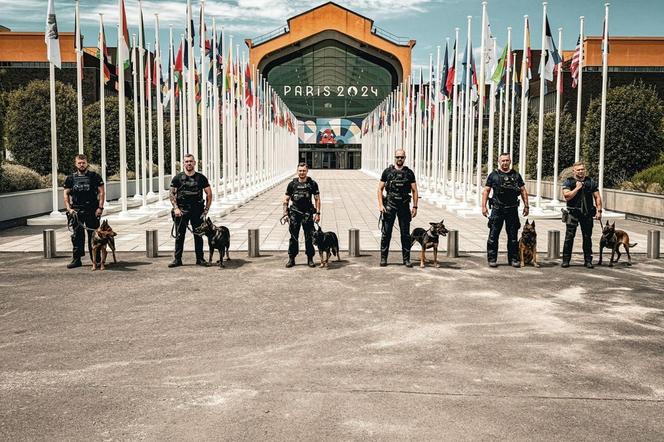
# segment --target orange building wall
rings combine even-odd
[[[44,33],[22,32],[0,32],[0,61],[5,62],[47,62],[46,46],[44,38]],[[59,38],[61,57],[61,62],[76,62],[75,45],[75,33],[60,33]]]
[[[268,54],[326,30],[332,30],[337,31],[361,42],[395,56],[399,61],[402,67],[404,79],[411,75],[411,51],[416,42],[412,39],[407,46],[397,45],[371,33],[372,21],[332,4],[327,4],[321,7],[295,17],[288,21],[290,31],[285,34],[254,47],[251,44],[251,40],[247,40],[250,61],[254,66],[258,66],[261,60]]]
[[[625,67],[629,66],[652,67],[659,67],[664,66],[664,38],[660,37],[614,37],[610,36],[609,43],[609,49],[610,51],[608,60],[609,66]],[[602,37],[586,37],[584,44],[584,57],[586,66],[602,66],[602,54],[601,50],[602,42]]]

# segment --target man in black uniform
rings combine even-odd
[[[524,203],[523,216],[528,216],[529,211],[528,194],[525,188],[525,184],[520,174],[511,168],[511,158],[509,153],[502,153],[499,158],[500,167],[489,174],[482,195],[482,214],[489,219],[489,226],[490,230],[487,245],[487,259],[490,267],[497,267],[497,261],[499,238],[504,223],[508,238],[508,263],[516,268],[520,266],[518,255],[518,232],[520,225],[518,210],[520,196]],[[488,199],[492,208],[490,217],[487,207]],[[489,193],[493,190],[492,196],[489,201]]]
[[[381,251],[380,266],[386,266],[393,227],[398,217],[401,241],[403,264],[408,267],[412,267],[410,260],[411,239],[410,234],[410,221],[417,215],[418,191],[414,172],[404,165],[406,155],[404,149],[400,149],[395,152],[395,165],[391,165],[382,172],[377,193],[379,210],[382,216],[381,235]],[[412,191],[413,206],[411,211],[410,205]],[[382,194],[386,189],[386,196]]]
[[[71,222],[72,219],[74,231],[71,236],[73,248],[73,259],[66,267],[70,269],[82,266],[81,259],[85,254],[84,242],[86,229],[97,229],[100,224],[100,218],[103,212],[105,197],[105,187],[101,176],[95,172],[88,170],[87,156],[78,153],[75,158],[76,171],[71,175],[66,177],[64,184],[64,204]],[[88,230],[88,250],[91,250],[93,230]]]
[[[196,162],[194,156],[187,153],[184,157],[184,171],[173,177],[170,188],[170,200],[173,207],[172,215],[176,226],[176,234],[174,259],[168,266],[172,267],[183,266],[182,259],[185,237],[188,225],[191,224],[192,230],[201,225],[208,211],[212,201],[212,191],[207,178],[194,170]],[[196,265],[209,266],[204,257],[202,237],[194,235],[194,239],[196,259]],[[207,197],[203,203],[203,191]]]
[[[288,185],[286,191],[286,195],[283,202],[283,213],[284,217],[288,218],[290,236],[288,252],[289,257],[286,267],[289,268],[295,266],[295,257],[299,251],[299,245],[298,238],[301,225],[304,232],[305,242],[305,251],[307,258],[307,263],[309,267],[315,267],[313,259],[315,252],[313,244],[313,238],[314,222],[320,222],[320,207],[321,207],[318,184],[308,176],[308,167],[306,163],[299,163],[297,171],[298,177],[293,179]],[[315,203],[315,208],[311,199],[313,195]],[[289,201],[293,204],[289,206]]]
[[[565,268],[569,267],[574,239],[579,224],[581,227],[583,242],[584,264],[586,268],[593,268],[592,259],[592,232],[594,219],[601,220],[602,214],[602,199],[596,182],[585,175],[585,166],[583,162],[576,162],[573,166],[573,177],[567,179],[563,185],[563,195],[567,203],[568,214],[566,222],[566,232],[563,250],[563,258],[561,266]]]

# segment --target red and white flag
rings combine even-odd
[[[572,87],[575,88],[578,86],[579,70],[580,72],[582,62],[581,57],[581,36],[578,37],[576,49],[572,57],[570,67],[571,74],[572,80]]]

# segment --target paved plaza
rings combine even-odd
[[[380,235],[376,197],[377,179],[360,171],[344,170],[311,170],[310,175],[320,184],[322,203],[322,228],[338,232],[341,248],[345,250],[348,246],[348,229],[355,228],[360,229],[360,241],[362,250],[379,251]],[[231,232],[231,250],[247,251],[247,229],[260,229],[260,246],[262,250],[286,252],[288,245],[288,228],[279,222],[282,212],[282,201],[286,186],[284,182],[253,199],[243,206],[222,217],[214,217],[215,222],[227,226]],[[479,253],[485,250],[488,231],[486,218],[478,216],[469,218],[457,215],[423,200],[419,204],[418,214],[411,227],[428,227],[428,223],[444,219],[447,228],[459,230],[459,249],[466,252]],[[140,224],[115,226],[117,233],[116,244],[119,251],[145,251],[145,229],[158,229],[159,247],[160,251],[172,251],[175,243],[170,236],[172,225],[170,215]],[[0,252],[40,252],[43,246],[42,231],[44,226],[36,227],[20,227],[0,232]],[[639,244],[631,250],[636,254],[645,254],[647,229],[653,229],[652,225],[632,221],[618,220],[616,225],[629,233],[631,241]],[[564,225],[558,220],[536,220],[538,232],[538,250],[546,252],[548,230],[561,230],[561,240],[564,236]],[[59,226],[56,232],[57,250],[63,253],[71,250],[70,234],[65,227]],[[394,252],[399,250],[398,230],[396,223],[391,248]],[[193,251],[193,241],[189,233],[184,249]],[[594,233],[596,250],[601,230],[597,224]],[[581,251],[580,231],[575,246],[576,253]],[[505,248],[506,235],[502,233],[501,251]],[[305,246],[301,240],[302,251]],[[444,240],[442,247],[447,247]]]
[[[65,271],[66,258],[45,260],[37,253],[0,253],[0,440],[489,440],[664,440],[664,263],[642,259],[632,267],[585,269],[576,265],[566,270],[546,261],[542,269],[487,268],[481,256],[444,259],[442,269],[408,269],[398,265],[378,268],[376,253],[332,263],[329,270],[311,269],[302,264],[285,270],[280,254],[249,259],[243,254],[233,254],[226,270],[189,266],[167,269],[168,256],[151,261],[141,253],[120,252],[120,263],[103,272],[91,272],[89,267]]]

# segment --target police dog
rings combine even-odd
[[[337,261],[341,261],[339,253],[339,244],[337,235],[333,232],[323,232],[321,226],[317,224],[312,234],[313,243],[318,249],[321,261],[320,268],[329,267],[329,259],[331,255],[337,256]],[[325,253],[325,258],[323,257],[323,253]]]
[[[94,232],[92,240],[91,261],[92,259],[92,270],[96,271],[98,263],[100,270],[105,270],[105,264],[107,256],[107,246],[111,250],[113,258],[113,262],[117,263],[115,252],[115,248],[114,237],[118,234],[112,230],[107,220],[104,220],[100,226]],[[97,262],[97,256],[100,256],[100,263]]]
[[[523,267],[527,264],[532,263],[534,267],[539,268],[540,266],[537,261],[537,236],[535,228],[535,220],[531,223],[526,219],[526,223],[522,230],[522,234],[519,243],[520,266]]]
[[[615,222],[611,224],[607,221],[603,227],[602,236],[600,242],[600,256],[598,264],[602,266],[602,256],[604,247],[609,248],[612,250],[609,267],[612,267],[614,263],[614,257],[617,253],[616,264],[621,256],[619,249],[620,245],[623,245],[628,258],[627,266],[631,266],[631,258],[629,249],[637,245],[637,243],[629,243],[629,236],[626,232],[615,228]]]
[[[426,258],[425,253],[426,249],[432,248],[434,257],[433,263],[434,267],[439,267],[437,257],[438,252],[439,236],[447,236],[448,230],[444,224],[444,219],[437,223],[429,223],[430,227],[427,231],[423,228],[415,228],[411,234],[411,249],[415,242],[419,243],[421,247],[420,258],[420,267],[425,267]]]
[[[230,260],[229,254],[230,240],[230,230],[224,226],[215,226],[209,217],[201,224],[193,230],[193,234],[200,236],[206,236],[208,240],[209,250],[209,262],[212,263],[213,254],[215,249],[219,251],[220,256],[219,263],[219,268],[224,268],[224,255],[226,255],[226,261]]]

